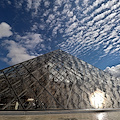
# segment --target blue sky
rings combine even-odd
[[[61,49],[89,63],[103,70],[105,70],[119,76],[120,70],[120,0],[0,0],[0,60],[0,70],[11,65],[22,62],[35,57],[49,52],[57,49]]]

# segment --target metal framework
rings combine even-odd
[[[61,50],[57,50],[46,54],[24,62],[15,65],[2,70],[0,70],[0,110],[38,110],[61,109],[90,109],[97,108],[95,109],[104,108],[119,108],[120,106],[119,102],[120,94],[120,79],[113,76],[75,57]]]

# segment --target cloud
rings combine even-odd
[[[119,2],[117,0],[111,1],[110,1],[110,0],[106,2],[108,3],[104,3],[97,9],[92,13],[92,16],[98,13],[99,13],[104,10],[109,8],[110,9],[114,4],[115,6],[115,3]]]
[[[63,10],[61,13],[65,16],[67,16],[68,17],[64,17],[63,21],[67,20],[65,23],[64,31],[65,31],[63,36],[66,40],[58,45],[61,49],[70,53],[77,56],[78,57],[88,55],[88,52],[90,56],[91,54],[91,52],[95,52],[100,56],[104,56],[118,52],[120,49],[118,45],[120,44],[120,42],[119,37],[120,39],[119,33],[119,16],[120,14],[117,12],[119,9],[120,4],[119,3],[117,0],[113,1],[109,0],[105,2],[104,1],[106,0],[100,0],[102,1],[96,0],[88,7],[84,7],[79,13],[80,9],[76,8],[75,12],[73,7],[72,9],[69,5],[64,5]],[[73,18],[74,14],[75,15],[76,15],[76,17],[74,21]],[[76,0],[75,3],[80,3],[78,2],[80,1]],[[117,25],[118,27],[116,27],[116,23]],[[69,13],[73,13],[72,17],[72,14]],[[74,13],[76,12],[76,14],[75,14]],[[114,8],[114,12],[113,10]]]
[[[49,1],[45,1],[44,4],[44,5],[47,9],[50,5],[50,2]]]
[[[115,66],[109,67],[105,67],[107,68],[103,71],[110,73],[110,74],[115,76],[116,77],[120,77],[120,64]]]
[[[40,24],[39,27],[42,31],[43,30],[45,29],[45,25],[44,24]]]
[[[68,11],[67,13],[68,17],[72,17],[73,15],[73,11]]]
[[[37,15],[40,8],[41,2],[41,0],[26,0],[27,4],[26,10],[28,11],[32,10],[32,15],[33,17]]]
[[[62,5],[64,1],[65,0],[55,0],[55,4],[54,2],[55,6],[62,6]]]
[[[104,48],[105,53],[107,53],[114,47],[110,44],[105,50]]]
[[[52,36],[55,36],[57,33],[57,29],[58,31],[59,27],[54,27],[53,31],[52,32]]]
[[[73,23],[66,29],[65,33],[67,34],[71,32],[75,29],[77,28],[78,24],[79,23],[75,22]]]
[[[89,2],[89,0],[83,0],[83,5],[87,7]]]
[[[11,1],[8,0],[8,4],[11,4]]]
[[[120,2],[118,2],[118,3],[112,6],[111,10],[114,10],[118,8],[119,6],[120,8]]]
[[[106,11],[94,17],[93,21],[98,21],[103,18],[111,12],[109,9],[108,11]]]
[[[33,58],[37,56],[34,56],[32,54],[32,56],[28,54],[26,48],[25,48],[18,43],[14,42],[16,41],[10,40],[6,40],[5,42],[7,46],[6,48],[8,51],[7,57],[3,59],[5,60],[3,61],[5,61],[10,65],[16,64],[27,60]]]
[[[32,7],[32,1],[34,0],[28,0],[27,3],[27,10],[29,11]]]
[[[32,31],[36,31],[38,29],[38,25],[34,24],[31,28]]]
[[[50,23],[51,22],[55,19],[55,15],[51,14],[48,16],[48,20],[47,18],[46,23]]]
[[[2,22],[0,25],[0,38],[7,37],[11,36],[13,33],[12,34],[11,29],[10,25],[6,24],[8,23]]]
[[[24,0],[18,0],[20,1],[15,0],[11,3],[14,3],[16,8],[20,9],[23,5],[24,4]]]
[[[34,48],[35,50],[36,45],[37,45],[42,42],[43,42],[43,39],[41,38],[41,34],[35,33],[31,32],[33,33],[29,32],[27,33],[25,34],[27,35],[22,36],[18,35],[17,34],[16,39],[20,41],[20,42],[25,48],[33,50]]]

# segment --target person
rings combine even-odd
[[[19,105],[18,101],[16,101],[15,108],[15,110],[18,110]]]

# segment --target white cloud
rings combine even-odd
[[[5,61],[9,63],[8,64],[12,65],[15,64],[19,63],[32,58],[36,57],[37,56],[32,56],[27,53],[27,51],[24,47],[12,40],[8,40],[10,41],[6,40],[5,42],[7,45],[8,55],[7,53],[7,58],[5,58]]]
[[[55,15],[51,14],[48,16],[48,20],[47,18],[46,23],[50,23],[51,22],[55,19]]]
[[[93,3],[93,7],[95,7],[99,5],[100,4],[106,0],[97,0]]]
[[[114,47],[110,44],[105,50],[104,48],[105,53],[107,53]]]
[[[70,7],[69,4],[66,3],[64,6],[62,13],[63,14],[65,14],[70,11]]]
[[[120,8],[120,2],[118,0],[118,3],[111,7],[111,10],[114,10],[118,8],[119,6]]]
[[[115,30],[113,30],[110,34],[108,39],[109,39],[113,38],[117,36],[117,34]]]
[[[47,16],[50,12],[50,9],[46,10],[43,14],[43,16]]]
[[[111,11],[112,10],[107,10],[109,11],[106,11],[94,17],[93,21],[97,21],[105,17],[105,15],[109,14]]]
[[[90,0],[83,0],[83,6],[86,6],[87,8],[89,1]]]
[[[102,11],[103,10],[108,9],[106,8],[110,8],[118,1],[116,0],[112,1],[108,1],[108,2],[104,4],[104,3],[100,6],[102,7],[100,7],[93,12],[92,15],[93,16],[98,13]]]
[[[27,10],[29,11],[32,7],[32,0],[27,0]]]
[[[8,0],[8,4],[11,4],[11,1]]]
[[[41,0],[34,0],[33,5],[34,10],[35,8],[35,13],[33,14],[37,14],[38,12],[39,7],[41,3]]]
[[[45,28],[45,25],[44,24],[40,24],[39,28],[42,30],[46,29]]]
[[[59,27],[54,27],[54,28],[52,32],[52,36],[55,36],[57,33],[57,31]]]
[[[103,30],[99,33],[104,33],[110,30],[111,28],[111,26],[110,25],[106,25],[101,27]]]
[[[16,39],[18,40],[22,40],[21,44],[26,48],[29,49],[34,49],[36,46],[38,44],[44,41],[43,40],[41,37],[41,34],[33,33],[28,32],[25,36],[19,36],[18,34]]]
[[[36,16],[38,12],[39,8],[40,10],[41,0],[27,0],[27,9],[26,7],[27,11],[34,10],[32,13],[34,17],[35,16]]]
[[[104,12],[100,14],[99,14],[96,16],[94,16],[93,20],[92,20],[87,23],[90,27],[91,26],[97,21],[101,21],[99,20],[104,19],[104,18],[107,14],[109,17],[113,15],[109,14],[111,11],[112,10],[109,10]],[[104,22],[103,20],[102,23]]]
[[[116,13],[111,13],[109,16],[110,19],[115,17]]]
[[[45,49],[45,45],[43,44],[41,44],[41,48],[44,49]]]
[[[0,25],[0,38],[4,37],[8,37],[12,35],[13,33],[12,34],[10,25],[6,24],[8,23],[2,22]]]
[[[86,14],[93,9],[95,8],[93,7],[95,7],[102,3],[103,2],[105,1],[103,0],[95,0],[97,1],[93,2],[93,4],[88,7],[84,12],[84,14]]]
[[[50,2],[49,1],[45,1],[44,4],[44,5],[47,9],[50,5]]]
[[[66,29],[66,33],[68,33],[72,31],[73,31],[74,28],[77,28],[78,24],[79,23],[75,22],[73,23]]]
[[[92,54],[88,51],[92,51],[92,52],[96,51],[96,53],[100,54],[98,55],[104,57],[104,56],[119,52],[120,48],[116,46],[119,44],[119,27],[115,27],[117,26],[115,25],[119,26],[119,8],[120,4],[119,4],[118,0],[113,1],[109,0],[105,2],[104,1],[106,0],[95,0],[88,8],[84,7],[80,13],[77,7],[75,11],[71,8],[69,6],[65,4],[62,12],[61,13],[67,17],[63,18],[63,20],[67,20],[69,21],[65,22],[64,32],[65,30],[63,37],[65,37],[67,40],[59,44],[58,46],[60,46],[62,50],[64,50],[74,55],[82,56],[84,51],[84,55],[89,55],[86,53]],[[76,0],[75,3],[77,3],[79,6],[79,0]],[[75,20],[73,20],[73,17],[75,14],[76,16]],[[73,15],[69,13],[72,11]],[[89,12],[92,14],[85,14]],[[73,13],[75,13],[76,11],[76,14]]]
[[[79,0],[75,0],[75,4],[78,5],[79,4]]]
[[[64,1],[65,0],[55,0],[55,5],[57,6],[61,6]]]
[[[115,66],[109,67],[108,67],[103,71],[105,71],[115,76],[116,77],[120,77],[120,64]]]
[[[120,31],[120,25],[118,26],[116,26],[115,29],[116,31]]]
[[[19,9],[20,8],[21,8],[24,2],[24,0],[18,0],[20,1],[14,0],[15,7]]]
[[[111,12],[116,9],[120,6],[120,3],[116,0],[112,1],[108,1],[107,3],[103,3],[100,7],[96,8],[91,14],[91,15],[86,16],[88,17],[83,18],[83,20],[81,20],[81,23],[87,22],[86,21],[91,19],[92,16],[94,18],[97,14],[98,16],[100,12],[101,13],[103,10],[107,9],[111,10]],[[103,2],[105,0],[99,0],[99,3],[98,1],[98,0],[95,1],[95,4],[93,2],[93,5],[92,5],[88,7],[87,8],[85,11],[82,12],[85,14],[90,11],[96,6],[94,5],[97,4],[98,3],[99,4]],[[108,16],[111,17],[113,16],[110,14],[112,16]],[[106,12],[107,12],[107,11],[106,10]],[[109,19],[110,18],[108,18],[108,19]]]
[[[31,28],[32,31],[36,31],[38,29],[38,25],[34,24]]]
[[[120,50],[120,47],[116,48],[111,51],[111,54],[115,53]]]
[[[67,13],[68,17],[72,17],[73,15],[73,11],[68,11]]]

